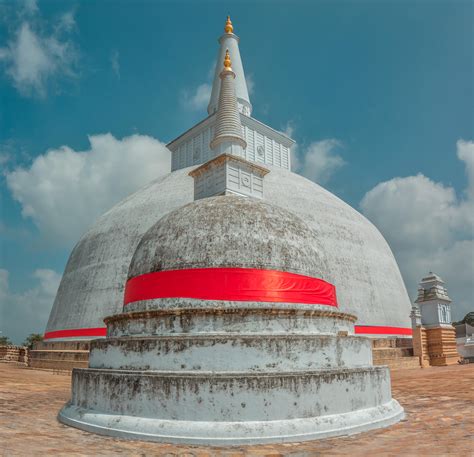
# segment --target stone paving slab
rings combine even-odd
[[[445,456],[474,457],[474,364],[443,367],[392,371],[393,396],[400,402],[407,412],[407,420],[388,428],[350,436],[302,443],[219,448],[167,445],[110,438],[81,431],[58,423],[56,419],[57,412],[68,399],[70,392],[70,376],[29,369],[5,363],[0,363],[0,453],[1,457],[20,456],[88,456],[233,457],[253,456],[259,457],[380,456]]]

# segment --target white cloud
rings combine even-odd
[[[23,10],[19,10],[18,16],[21,20],[5,47],[0,48],[0,61],[5,69],[5,73],[11,80],[13,84],[23,96],[34,96],[45,97],[48,90],[48,84],[60,77],[70,77],[75,76],[75,66],[78,56],[77,50],[71,40],[67,36],[75,24],[72,12],[64,13],[57,22],[51,25],[52,30],[48,33],[37,16],[39,12],[35,1],[24,2]]]
[[[59,19],[56,29],[59,31],[63,31],[68,32],[75,28],[76,24],[74,16],[74,14],[71,10],[67,12],[62,14]]]
[[[183,91],[181,101],[184,107],[190,108],[192,110],[202,110],[207,109],[211,95],[212,87],[209,83],[205,83],[198,86],[195,90],[191,92],[187,91]]]
[[[198,85],[195,89],[191,90],[184,89],[181,93],[181,102],[182,106],[189,110],[197,111],[201,111],[206,110],[209,103],[212,90],[212,83],[215,73],[216,61],[213,61],[209,69],[207,74],[207,78],[208,82]]]
[[[10,154],[6,152],[0,152],[0,166],[2,166],[8,163],[11,159],[12,158]]]
[[[59,284],[61,277],[57,272],[49,269],[36,269],[32,275],[32,285],[23,292],[17,294],[9,289],[9,272],[4,269],[0,269],[0,331],[2,331],[2,336],[8,336],[15,344],[21,344],[30,333],[43,333],[46,326],[47,321]]]
[[[297,153],[294,158],[295,169],[304,176],[318,183],[326,183],[336,171],[346,163],[343,159],[336,151],[342,147],[342,143],[336,139],[327,139],[320,141],[311,143],[308,147]]]
[[[181,92],[181,103],[183,107],[193,111],[198,111],[207,110],[212,90],[212,84],[215,73],[216,61],[214,61],[209,69],[207,76],[208,82],[199,85],[192,90],[186,89]],[[246,77],[246,82],[249,94],[252,95],[255,87],[254,79],[252,74],[248,74]]]
[[[281,130],[282,133],[291,138],[293,135],[295,131],[295,126],[294,122],[290,120],[286,124]]]
[[[61,245],[68,245],[73,242],[91,225],[96,218],[117,202],[153,179],[170,171],[170,152],[163,143],[149,136],[137,135],[126,137],[120,140],[109,133],[89,136],[90,148],[85,151],[76,151],[67,146],[49,150],[35,159],[29,168],[19,168],[6,173],[7,184],[13,196],[22,205],[22,215],[32,219],[39,229],[44,239],[53,241]]]
[[[24,0],[23,5],[24,3],[24,12],[27,14],[36,14],[38,11],[37,1],[35,0]]]
[[[250,96],[252,96],[254,92],[255,88],[255,81],[253,75],[254,74],[247,74],[245,78],[249,95]]]
[[[291,149],[291,171],[300,171],[301,165],[299,154],[299,148],[298,143],[295,143]],[[279,130],[288,137],[292,138],[294,133],[296,129],[294,121],[290,120]]]
[[[119,52],[116,50],[114,50],[111,54],[110,58],[112,69],[117,78],[120,79],[120,71]]]
[[[454,301],[453,308],[456,318],[460,318],[474,307],[474,143],[460,140],[457,144],[457,157],[464,162],[468,177],[468,183],[464,198],[459,198],[453,188],[434,181],[420,174],[403,178],[398,177],[378,184],[362,198],[361,207],[364,214],[376,224],[388,241],[396,256],[410,295],[415,296],[419,280],[430,271],[436,272],[446,281],[449,292]]]
[[[457,145],[457,155],[459,159],[465,163],[466,170],[468,178],[468,186],[466,190],[469,199],[474,200],[474,142],[470,141],[458,140]]]
[[[338,169],[346,164],[345,160],[336,152],[344,146],[342,142],[336,139],[324,139],[324,140],[312,142],[306,147],[301,148],[298,143],[294,144],[291,151],[291,169],[296,172],[320,184],[326,183]],[[290,120],[279,130],[292,139],[296,129],[294,120]]]

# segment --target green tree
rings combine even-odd
[[[23,343],[23,346],[25,346],[32,350],[34,343],[43,341],[43,336],[40,334],[33,333],[29,335]]]
[[[474,326],[474,312],[468,312],[462,320],[458,322],[454,322],[453,325],[463,324],[467,324],[473,326]]]
[[[12,345],[12,343],[8,337],[4,336],[0,336],[0,346],[3,346]]]

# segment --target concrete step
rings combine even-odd
[[[325,413],[329,415],[347,412],[355,405],[364,405],[359,409],[375,407],[390,401],[389,374],[386,367],[366,367],[354,369],[337,369],[297,372],[260,372],[170,371],[80,369],[73,372],[74,393],[71,402],[85,409],[105,411],[109,414],[123,414],[139,418],[146,410],[146,416],[168,420],[184,417],[186,421],[270,421],[285,418],[315,417]]]
[[[347,368],[364,367],[371,365],[371,341],[357,336],[344,336],[309,334],[252,334],[248,335],[228,334],[203,334],[199,335],[187,334],[129,338],[125,337],[97,340],[91,343],[90,368],[181,371],[186,370],[237,371],[242,370],[258,371],[262,369],[275,372],[326,369],[333,367]]]

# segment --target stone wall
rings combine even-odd
[[[373,353],[373,365],[387,365],[391,370],[399,369],[420,368],[420,361],[418,357],[414,355],[413,341],[412,338],[378,338],[372,340]]]
[[[443,366],[457,364],[460,358],[456,345],[455,331],[453,327],[440,327],[431,328],[417,327],[413,328],[413,339],[414,355],[419,358],[421,366]]]
[[[27,365],[28,361],[28,349],[25,347],[10,345],[6,346],[0,346],[0,362],[6,362],[21,363]]]
[[[456,345],[455,332],[455,328],[436,327],[438,328],[425,329],[426,333],[430,365],[435,366],[443,366],[457,364],[460,357],[457,351]]]
[[[90,341],[76,341],[74,342],[62,341],[56,342],[43,342],[35,343],[33,349],[29,351],[29,366],[33,368],[63,371],[69,371],[75,368],[88,367]]]

